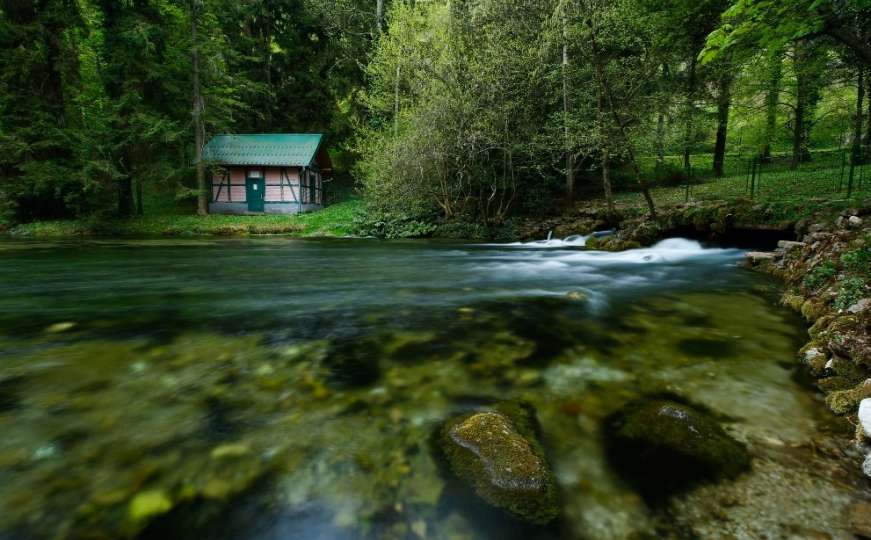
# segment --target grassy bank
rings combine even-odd
[[[13,227],[8,232],[11,236],[38,238],[56,238],[80,236],[172,236],[234,236],[257,235],[284,235],[300,237],[342,237],[354,234],[354,220],[363,207],[363,200],[354,198],[330,206],[318,212],[293,216],[244,216],[214,215],[202,217],[194,215],[164,214],[148,215],[129,219],[97,222],[84,220],[43,221],[24,224]]]

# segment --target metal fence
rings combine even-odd
[[[708,200],[727,200],[741,198],[765,202],[782,201],[799,201],[810,198],[819,199],[857,199],[871,197],[871,146],[865,146],[854,157],[852,149],[820,150],[808,153],[800,163],[794,163],[791,155],[776,155],[765,158],[758,156],[728,156],[723,177],[716,177],[710,164],[685,169],[676,183],[673,179],[669,186],[661,182],[653,188],[654,199],[659,203],[675,203]],[[640,197],[639,193],[630,193],[620,197],[626,199]]]

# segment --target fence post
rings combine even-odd
[[[750,187],[751,171],[752,171],[753,161],[752,159],[748,159],[748,168],[745,180],[745,193],[749,192]]]
[[[850,160],[850,165],[848,179],[847,195],[847,199],[850,199],[852,197],[854,176],[855,171],[855,167],[857,159],[856,153],[854,152],[853,159]]]
[[[761,182],[762,171],[764,163],[761,155],[757,157],[757,173],[756,178],[755,187],[754,191],[758,192],[760,190]]]
[[[750,194],[751,200],[754,200],[755,196],[756,182],[756,178],[758,166],[757,158],[753,158],[751,169],[750,190]]]
[[[841,156],[842,154],[842,163],[840,175],[837,192],[840,193],[843,189],[843,183],[846,164],[846,150],[843,150]]]
[[[685,203],[688,203],[690,198],[690,187],[692,180],[692,164],[687,168],[687,177],[685,187]]]

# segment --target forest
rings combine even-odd
[[[613,211],[617,192],[639,192],[647,212],[656,214],[653,187],[683,184],[695,176],[724,177],[750,159],[781,160],[792,170],[829,152],[842,151],[852,163],[865,163],[871,139],[871,41],[871,3],[866,0],[516,0],[244,0],[2,0],[0,12],[0,223],[10,224],[53,219],[113,219],[146,214],[204,214],[209,197],[207,164],[198,159],[205,141],[220,133],[325,132],[338,174],[331,187],[333,200],[352,192],[361,195],[371,219],[455,220],[496,225],[514,215],[547,215],[575,202],[597,201]]]

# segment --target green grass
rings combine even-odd
[[[847,172],[841,177],[842,170],[840,166],[821,167],[815,164],[809,164],[796,171],[788,170],[769,171],[764,169],[757,181],[752,200],[765,203],[774,202],[800,202],[818,198],[829,200],[846,200]],[[746,171],[719,179],[713,179],[690,185],[688,195],[686,186],[668,187],[657,187],[651,191],[656,204],[666,205],[697,201],[722,200],[732,200],[742,198],[752,198]],[[855,168],[853,197],[856,201],[871,196],[871,164]],[[639,192],[624,192],[615,196],[618,202],[633,206],[644,204],[642,196]]]
[[[206,217],[163,213],[122,220],[103,222],[91,222],[83,220],[34,222],[17,226],[10,230],[11,235],[39,238],[52,238],[96,235],[109,236],[151,237],[156,236],[235,236],[258,235],[285,235],[299,237],[341,237],[353,234],[353,218],[363,209],[363,201],[358,198],[353,198],[330,206],[318,212],[293,216],[268,215],[254,216],[211,215]]]

